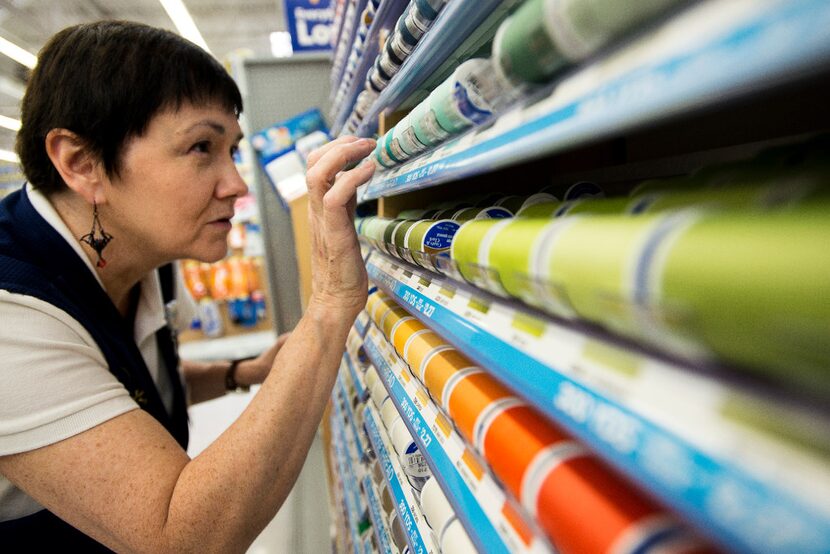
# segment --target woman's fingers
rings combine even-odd
[[[356,188],[369,180],[374,172],[376,166],[370,159],[353,169],[340,175],[332,186],[324,196],[324,206],[327,208],[346,207],[355,196]]]
[[[323,197],[335,183],[336,177],[348,164],[365,158],[373,149],[376,143],[371,139],[361,139],[356,141],[338,144],[327,150],[307,172],[306,177],[309,190],[309,200],[313,210],[318,210],[322,208],[322,201]],[[355,169],[345,173],[340,177],[350,180],[349,176]],[[365,172],[364,168],[358,172]]]
[[[359,141],[359,137],[349,135],[340,137],[316,149],[309,154],[307,158],[307,162],[306,166],[307,170],[312,168],[320,159],[325,153],[339,145]]]

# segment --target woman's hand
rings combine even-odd
[[[367,278],[354,226],[354,214],[356,203],[356,188],[370,179],[376,165],[369,160],[348,171],[344,171],[345,167],[364,158],[371,153],[377,143],[373,140],[348,136],[336,139],[311,153],[308,158],[306,176],[309,192],[309,215],[312,250],[312,293],[308,308],[321,310],[321,315],[343,314],[353,320],[365,304],[367,295]]]

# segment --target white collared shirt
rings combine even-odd
[[[119,415],[138,408],[126,389],[110,372],[105,358],[95,342],[83,326],[65,312],[42,300],[26,295],[0,290],[0,421],[0,455],[22,452],[48,445],[78,434]],[[134,324],[134,338],[168,411],[172,408],[173,393],[170,378],[158,349],[155,333],[166,324],[164,306],[157,272],[152,272],[143,279]],[[84,262],[101,285],[100,279],[80,245],[46,197],[27,185],[27,193],[34,208],[67,242]],[[39,511],[41,507],[0,475],[0,521],[18,518]],[[195,311],[181,281],[177,279],[177,298],[186,298],[178,311],[180,318],[174,324],[179,327]]]

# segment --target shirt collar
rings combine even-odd
[[[147,338],[153,335],[166,324],[165,315],[158,272],[151,270],[140,282],[140,295],[134,325],[134,338],[137,344],[141,345]],[[103,289],[103,284],[91,262],[82,249],[79,241],[74,236],[47,197],[38,190],[26,184],[26,193],[34,209],[70,246],[85,264]]]

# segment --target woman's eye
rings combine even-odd
[[[191,147],[191,151],[194,151],[200,153],[209,153],[210,149],[210,141],[201,141],[196,143]]]

